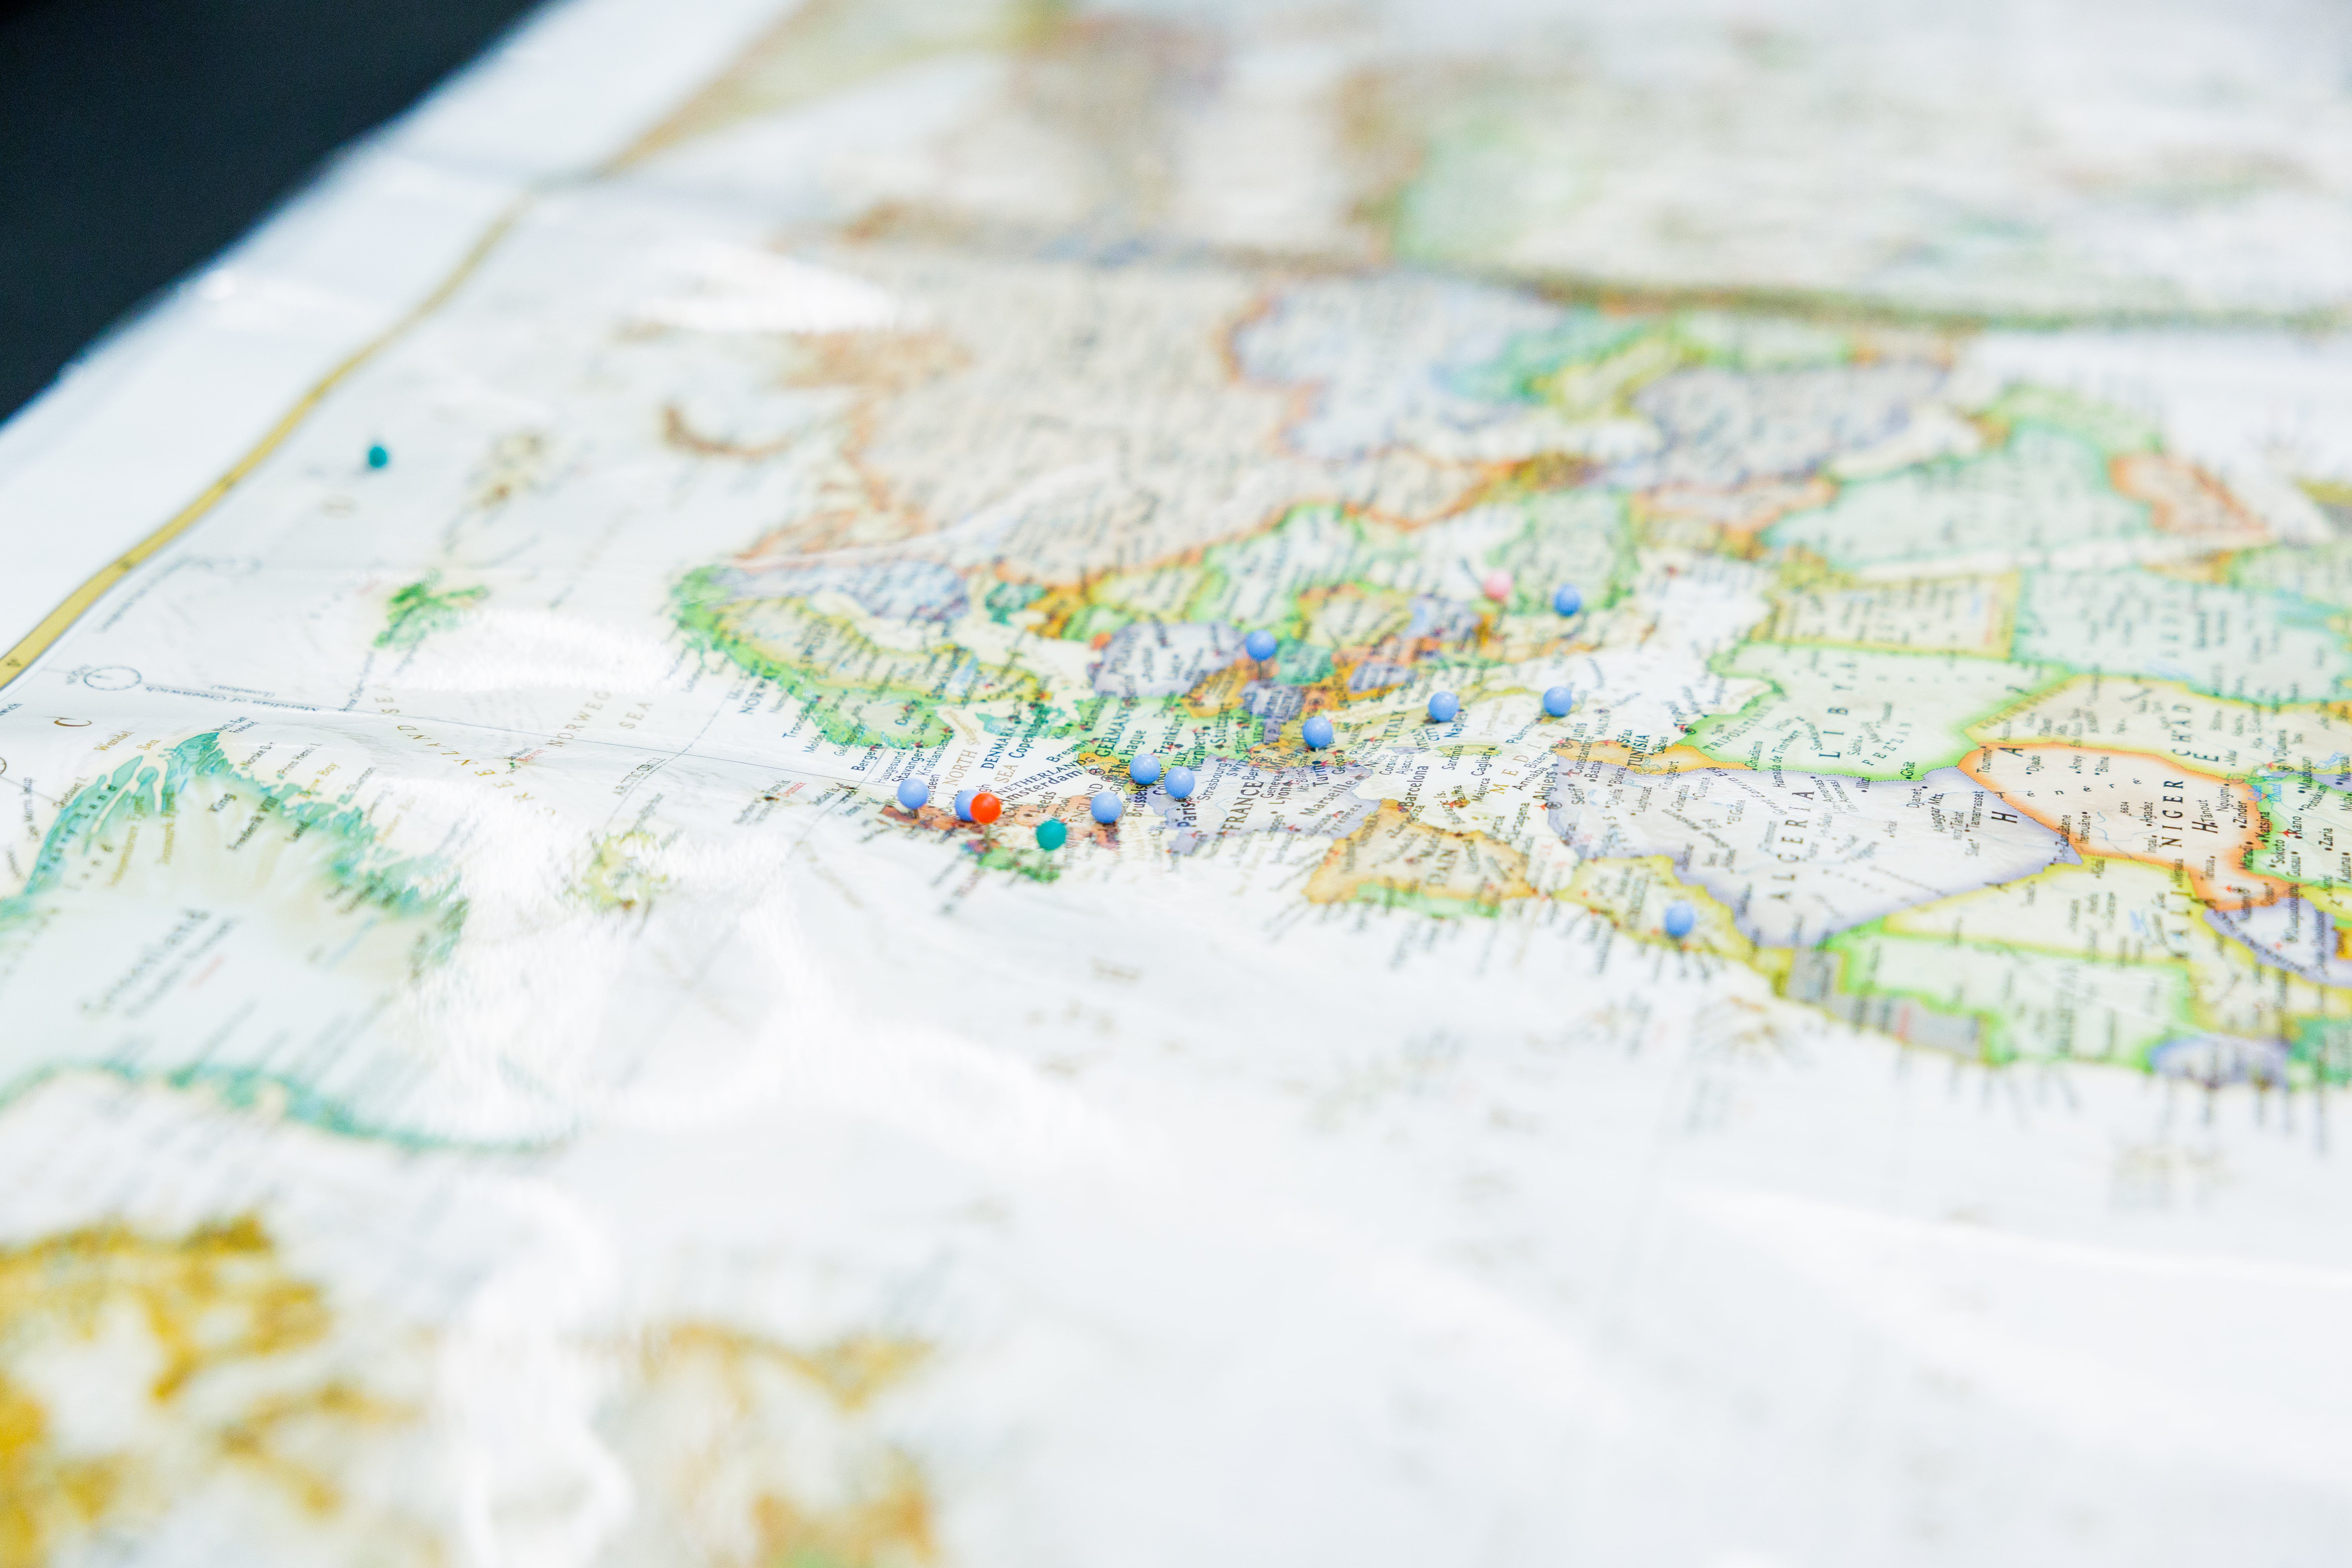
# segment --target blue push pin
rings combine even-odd
[[[1574,693],[1569,686],[1561,685],[1548,689],[1543,694],[1542,702],[1545,711],[1551,717],[1558,718],[1567,716],[1573,705]]]
[[[1688,936],[1696,925],[1696,912],[1688,901],[1677,900],[1669,905],[1664,914],[1663,928],[1668,937],[1678,942]]]
[[[1162,773],[1162,763],[1154,756],[1143,753],[1131,760],[1129,770],[1130,777],[1139,786],[1148,786],[1159,780]]]
[[[973,798],[980,792],[975,788],[968,788],[957,792],[953,798],[953,810],[958,821],[970,822],[973,820],[971,808]]]
[[[1332,745],[1335,738],[1334,729],[1329,720],[1319,713],[1306,720],[1302,731],[1304,740],[1310,748],[1324,749]]]
[[[1249,632],[1244,641],[1245,650],[1251,658],[1261,661],[1270,658],[1275,655],[1278,643],[1273,633],[1263,628]]]
[[[1192,771],[1181,765],[1167,770],[1162,786],[1169,796],[1179,801],[1188,799],[1196,787],[1196,779]]]
[[[1094,795],[1090,803],[1090,814],[1098,824],[1108,825],[1116,822],[1121,814],[1123,804],[1121,797],[1117,792],[1106,790]]]
[[[1552,600],[1555,612],[1562,616],[1573,616],[1580,611],[1583,601],[1578,589],[1572,585],[1563,584],[1557,589]]]
[[[371,445],[367,449],[365,456],[367,467],[372,469],[378,470],[384,468],[389,463],[389,453],[386,447],[380,443]]]
[[[1453,721],[1459,710],[1459,700],[1452,691],[1438,691],[1430,697],[1427,706],[1427,715],[1431,721],[1442,723]]]
[[[901,807],[909,812],[919,811],[929,799],[929,788],[928,781],[910,776],[900,783],[897,790],[897,798]]]

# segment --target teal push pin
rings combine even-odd
[[[389,464],[389,450],[380,443],[370,445],[366,451],[365,458],[367,467],[373,470],[381,470]]]
[[[1059,819],[1049,819],[1039,824],[1034,831],[1035,840],[1040,849],[1048,852],[1058,850],[1067,840],[1067,826]]]

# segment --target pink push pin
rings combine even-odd
[[[1488,574],[1482,581],[1483,593],[1491,600],[1500,603],[1507,601],[1512,595],[1514,584],[1512,575],[1507,571],[1497,570]]]

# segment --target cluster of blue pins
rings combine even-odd
[[[995,822],[1003,810],[1003,802],[992,793],[978,787],[959,790],[952,798],[952,810],[958,821],[986,826]],[[929,780],[910,776],[901,781],[896,791],[896,796],[901,807],[909,812],[919,812],[929,802],[932,785]]]
[[[1138,787],[1148,788],[1157,783],[1172,800],[1189,800],[1198,784],[1193,771],[1181,766],[1165,768],[1158,758],[1145,753],[1130,760],[1128,775]],[[1002,804],[982,790],[960,790],[953,803],[959,821],[993,823]],[[1302,725],[1303,740],[1311,750],[1329,749],[1337,739],[1332,721],[1319,713],[1309,716]],[[1102,790],[1090,798],[1089,812],[1096,823],[1110,825],[1122,815],[1125,803],[1117,790]],[[929,802],[929,782],[911,777],[900,782],[896,793],[900,806],[912,813]],[[1246,634],[1244,646],[1249,658],[1262,662],[1273,658],[1279,647],[1275,633],[1260,627]],[[1444,690],[1433,693],[1427,703],[1428,718],[1433,722],[1451,723],[1461,711],[1458,695]],[[1688,904],[1677,902],[1665,914],[1666,933],[1679,941],[1696,927],[1696,914]],[[1563,717],[1573,708],[1574,691],[1565,685],[1547,689],[1542,697],[1543,710],[1552,718]],[[1048,852],[1059,848],[1068,840],[1066,825],[1050,818],[1034,830],[1038,846]],[[1556,590],[1552,602],[1556,614],[1569,617],[1580,613],[1583,602],[1579,589],[1564,584]],[[369,466],[382,468],[389,456],[380,445],[368,449]]]
[[[1131,759],[1127,772],[1136,786],[1147,788],[1158,783],[1171,799],[1188,800],[1198,784],[1192,770],[1181,766],[1165,767],[1158,757],[1145,752]],[[1095,794],[1090,802],[1090,813],[1097,822],[1108,825],[1117,820],[1124,809],[1124,803],[1117,791],[1106,790]]]
[[[1564,685],[1549,688],[1543,694],[1542,702],[1545,712],[1554,718],[1565,717],[1573,707],[1574,696],[1571,689]],[[1561,584],[1556,589],[1552,602],[1555,612],[1560,616],[1570,617],[1580,614],[1584,604],[1580,590],[1572,584]]]
[[[1462,708],[1456,692],[1440,689],[1429,698],[1426,708],[1427,718],[1437,724],[1454,721]],[[1572,709],[1575,696],[1571,688],[1564,685],[1550,687],[1542,695],[1543,710],[1552,718],[1565,717]],[[1311,749],[1326,749],[1333,743],[1334,731],[1329,721],[1318,715],[1309,718],[1302,727],[1305,742]],[[1579,588],[1564,584],[1556,590],[1552,602],[1556,613],[1565,617],[1580,614],[1583,603]],[[1253,658],[1263,659],[1271,656],[1276,645],[1272,634],[1260,629],[1250,634],[1244,644]]]
[[[1165,768],[1158,757],[1144,753],[1129,761],[1129,776],[1138,786],[1148,787],[1157,782],[1173,800],[1189,800],[1198,784],[1192,769],[1180,766]],[[959,791],[953,798],[954,814],[959,821],[992,825],[1002,812],[1002,802],[986,791],[971,788]],[[910,776],[899,782],[895,793],[899,805],[908,812],[919,812],[930,801],[931,783],[926,779]],[[1116,790],[1097,792],[1089,802],[1090,816],[1099,824],[1111,825],[1123,814],[1125,801]],[[1040,847],[1050,852],[1060,848],[1067,842],[1067,826],[1057,819],[1049,819],[1036,826],[1034,837]]]
[[[1138,786],[1148,787],[1158,782],[1172,799],[1188,800],[1196,786],[1196,779],[1192,770],[1181,766],[1164,769],[1158,757],[1142,753],[1132,760],[1129,768],[1129,777]]]
[[[1459,698],[1454,692],[1443,690],[1432,694],[1426,710],[1428,719],[1433,722],[1444,723],[1454,721],[1460,710]],[[1552,718],[1565,717],[1573,707],[1574,694],[1571,688],[1562,685],[1549,688],[1542,695],[1542,705],[1545,712]],[[1310,732],[1308,739],[1309,745],[1327,745],[1328,741],[1317,742]]]

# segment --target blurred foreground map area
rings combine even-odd
[[[2352,1537],[2352,1201],[2341,1143],[2352,1010],[2352,18],[2330,6],[1089,6],[818,0],[747,18],[693,93],[505,207],[410,310],[213,468],[223,477],[0,665],[0,1563],[921,1565],[2325,1563]],[[193,285],[191,310],[278,308],[234,259]],[[1190,799],[1128,780],[1140,753],[1194,770]],[[973,787],[1006,803],[987,827],[949,809]],[[11,531],[73,527],[7,501]]]

